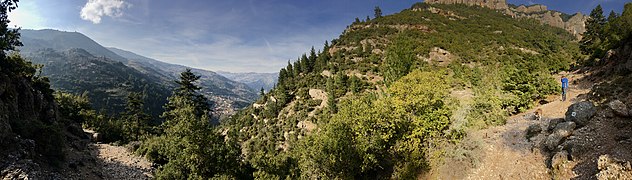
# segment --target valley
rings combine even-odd
[[[515,5],[503,0],[428,0],[405,5],[403,9],[391,10],[389,6],[374,6],[372,16],[352,20],[337,37],[326,41],[319,47],[301,45],[304,39],[286,36],[294,43],[280,43],[266,27],[252,22],[254,30],[240,28],[256,35],[240,36],[218,33],[205,37],[189,24],[182,24],[182,32],[160,40],[171,42],[183,42],[211,58],[199,58],[197,52],[169,46],[191,60],[176,58],[163,61],[114,47],[105,47],[82,33],[49,29],[0,29],[0,111],[0,177],[7,179],[632,179],[632,120],[632,3],[615,1],[622,11],[615,9],[606,17],[601,5],[590,6],[591,12],[570,14],[551,9],[565,3]],[[111,4],[89,5],[103,2],[89,0],[81,12],[81,18],[97,26],[120,23],[129,25],[130,30],[143,23],[156,23],[140,32],[155,32],[169,28],[155,28],[163,19],[139,21],[137,12],[122,13],[139,5],[136,1],[104,0]],[[282,53],[298,46],[304,48],[275,73],[264,73],[259,68],[277,65]],[[18,0],[0,1],[0,27],[8,27],[8,13],[18,8]],[[218,67],[227,67],[232,63],[259,70],[236,72],[205,70],[209,61]],[[262,13],[266,6],[256,7],[251,3],[245,12],[234,6],[231,12],[252,13],[262,17],[277,13],[298,13],[273,11]],[[161,51],[150,56],[159,58],[172,51],[163,47],[136,49],[144,52]],[[113,14],[86,14],[90,9],[108,6]],[[212,21],[207,29],[229,28],[231,23]],[[129,32],[140,37],[132,43],[159,42],[157,37],[143,39],[137,32]],[[248,57],[252,54],[263,56],[249,61],[225,58]],[[251,48],[252,42],[247,38],[261,43],[262,49]],[[144,18],[150,15],[149,4],[140,4],[145,10]],[[200,68],[168,63],[176,61],[180,64],[198,64]],[[215,19],[227,19],[239,23],[250,19],[237,20],[222,16]],[[300,27],[293,17],[284,22]],[[211,8],[199,1],[198,8]],[[270,35],[258,38],[256,31]]]

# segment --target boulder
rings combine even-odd
[[[553,131],[553,133],[559,134],[561,136],[565,138],[571,135],[576,126],[577,125],[573,122],[563,122],[558,124],[557,124]]]
[[[525,138],[530,139],[532,138],[530,137],[536,136],[542,132],[542,126],[541,128],[539,124],[531,124],[527,129],[525,134]]]
[[[562,141],[562,140],[571,135],[573,130],[576,126],[574,122],[564,122],[556,125],[555,130],[554,128],[553,133],[548,136],[545,140],[545,146],[550,150],[555,150]]]
[[[557,119],[552,119],[550,120],[548,125],[547,127],[547,131],[549,131],[549,132],[553,130],[554,130],[554,129],[557,125],[558,124],[565,121],[564,120],[563,118],[555,118]]]
[[[608,107],[613,110],[614,114],[619,115],[617,116],[627,117],[629,116],[629,112],[627,107],[624,103],[619,100],[615,100],[608,103]]]
[[[548,135],[547,138],[545,140],[544,144],[548,149],[552,151],[555,150],[564,137],[562,137],[559,135],[555,133]]]
[[[559,169],[559,165],[560,166],[569,161],[568,156],[568,152],[564,150],[563,150],[554,154],[551,160],[551,166],[556,169]]]
[[[103,137],[102,136],[100,133],[96,133],[92,134],[92,141],[95,142],[101,142]]]
[[[539,124],[531,124],[526,130],[526,131],[525,135],[526,139],[530,139],[530,138],[538,135],[542,130],[542,129]]]
[[[588,101],[585,101],[577,103],[571,105],[568,109],[565,115],[567,121],[571,121],[576,123],[578,124],[576,125],[581,127],[587,125],[592,117],[594,116],[596,112],[596,108],[593,104],[593,103]]]

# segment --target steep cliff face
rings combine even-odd
[[[47,179],[36,174],[42,170],[63,162],[65,142],[70,142],[65,135],[69,132],[82,132],[78,125],[60,119],[60,115],[49,85],[45,78],[36,76],[36,68],[19,57],[13,56],[0,58],[0,170],[1,168],[0,178],[9,179]]]
[[[538,4],[529,6],[522,5],[518,6],[509,6],[505,0],[426,0],[425,3],[436,4],[463,4],[480,6],[500,10],[505,14],[517,18],[531,18],[536,19],[545,24],[564,29],[578,38],[581,39],[581,35],[586,31],[585,26],[586,16],[578,12],[565,22],[562,13],[559,12],[548,10],[547,6]]]

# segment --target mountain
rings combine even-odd
[[[517,18],[528,18],[535,19],[545,24],[564,29],[578,38],[581,39],[583,34],[586,30],[585,23],[588,17],[580,13],[578,13],[571,15],[556,11],[548,10],[547,6],[539,4],[529,5],[530,6],[521,5],[517,6],[512,4],[508,4],[505,0],[425,0],[426,3],[435,4],[462,4],[472,6],[480,6],[500,10],[505,14]]]
[[[445,172],[431,168],[439,167],[444,160],[453,160],[467,167],[477,167],[471,150],[480,146],[467,138],[475,130],[506,124],[509,116],[524,112],[558,92],[558,84],[552,75],[569,69],[576,59],[582,57],[575,37],[564,29],[545,25],[532,19],[511,17],[498,10],[509,7],[501,1],[475,1],[490,2],[491,9],[447,3],[417,3],[401,12],[362,21],[360,17],[346,28],[339,37],[324,44],[321,53],[309,51],[280,71],[277,85],[251,106],[240,111],[224,123],[221,129],[240,144],[243,160],[252,169],[245,173],[264,179],[426,179],[424,175]],[[436,179],[460,179],[468,176],[456,176]]]
[[[142,71],[153,72],[167,79],[176,79],[182,71],[187,68],[191,69],[197,75],[201,76],[200,83],[203,87],[202,92],[208,96],[220,96],[213,100],[224,101],[231,101],[232,106],[239,108],[243,107],[251,102],[258,97],[258,93],[255,88],[250,88],[248,85],[241,82],[229,79],[215,72],[200,69],[192,68],[180,65],[171,64],[160,61],[136,54],[132,52],[116,48],[110,47],[109,50],[129,60],[129,66],[136,67]]]
[[[151,105],[157,107],[151,108],[153,114],[160,114],[162,105],[169,93],[176,85],[174,81],[179,77],[179,73],[188,67],[165,63],[129,52],[117,49],[107,49],[88,37],[78,32],[67,32],[47,29],[45,30],[21,30],[21,38],[24,46],[19,48],[21,54],[37,63],[45,64],[43,74],[50,76],[52,82],[52,86],[58,89],[70,91],[74,93],[83,93],[83,91],[100,91],[99,96],[90,98],[97,109],[106,108],[113,108],[112,112],[121,112],[126,93],[112,90],[125,86],[125,80],[130,79],[140,80],[137,89],[147,84],[160,93],[149,97],[153,99]],[[235,110],[244,106],[253,101],[257,96],[257,91],[244,84],[230,80],[213,72],[193,68],[193,72],[202,77],[200,81],[203,94],[216,103],[215,111],[229,114]],[[111,82],[105,83],[97,90],[92,87],[103,80],[112,80]],[[86,59],[93,61],[93,65],[75,64],[80,62],[85,64]],[[74,54],[80,52],[80,56],[68,55],[68,50],[72,50]],[[126,72],[122,74],[110,74],[106,72]],[[95,74],[84,74],[91,71],[100,72]],[[80,65],[81,69],[76,69],[75,65]],[[59,59],[48,59],[53,57]]]
[[[122,112],[124,110],[128,92],[143,92],[153,95],[147,97],[146,101],[148,110],[154,115],[159,115],[162,110],[162,104],[166,103],[166,99],[170,94],[171,89],[154,76],[149,76],[140,72],[133,68],[127,66],[120,62],[111,60],[107,58],[95,56],[83,49],[77,48],[73,48],[63,51],[58,51],[48,48],[22,54],[34,63],[44,65],[42,75],[49,77],[51,85],[54,89],[77,94],[84,94],[89,97],[95,109],[101,110],[105,110],[110,113]]]
[[[247,85],[251,88],[257,90],[262,88],[266,91],[268,91],[273,88],[276,84],[278,79],[278,73],[257,73],[253,72],[243,73],[234,73],[222,71],[217,71],[217,73],[231,80],[243,83]]]

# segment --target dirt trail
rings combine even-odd
[[[480,146],[474,152],[479,159],[477,165],[466,174],[465,179],[552,179],[545,162],[547,158],[545,154],[536,146],[545,138],[542,136],[535,137],[531,141],[525,138],[525,131],[529,125],[536,124],[548,124],[548,120],[554,118],[563,118],[568,107],[573,103],[581,99],[580,95],[588,93],[590,89],[582,84],[572,84],[568,94],[567,101],[561,101],[561,97],[551,97],[549,103],[534,108],[529,111],[510,117],[505,125],[501,126],[492,127],[471,133],[470,137],[474,141],[481,142]],[[539,121],[533,120],[533,112],[539,108],[543,109],[543,120]],[[572,80],[581,78],[580,75],[572,74],[568,76]]]
[[[144,158],[134,155],[130,152],[125,147],[119,146],[115,146],[107,144],[94,144],[91,148],[94,154],[99,158],[103,176],[104,179],[150,179],[153,177],[151,173],[152,170],[151,163]]]

